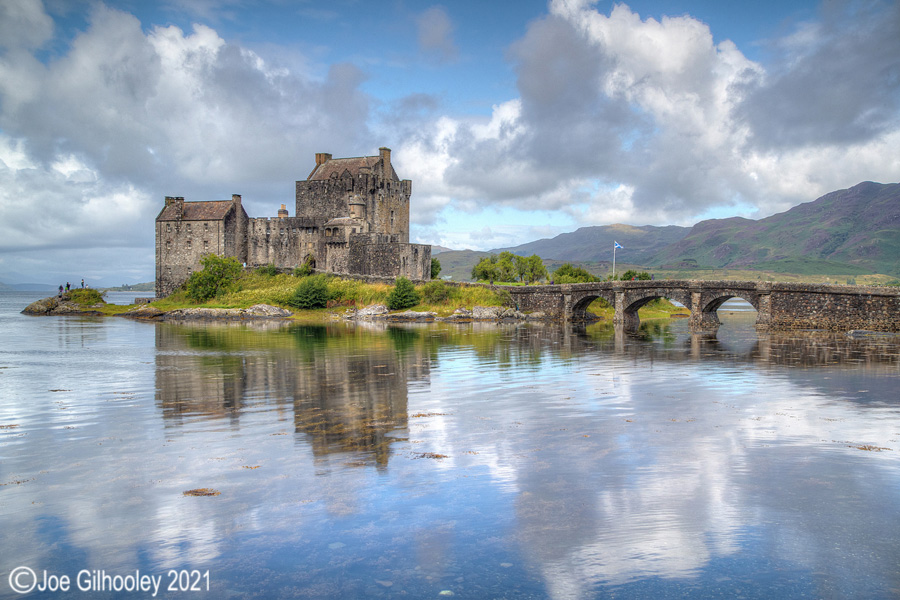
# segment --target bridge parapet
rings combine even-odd
[[[757,310],[757,327],[778,329],[824,329],[839,330],[862,329],[885,331],[900,331],[900,288],[860,286],[778,283],[763,281],[652,280],[648,281],[620,281],[574,284],[506,287],[520,311],[537,311],[569,321],[585,320],[587,307],[595,298],[602,298],[615,307],[615,322],[624,324],[627,329],[636,329],[639,324],[637,309],[654,299],[663,297],[679,302],[691,310],[690,324],[693,330],[715,329],[719,323],[716,311],[727,300],[735,297],[744,299]]]

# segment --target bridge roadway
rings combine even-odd
[[[885,287],[817,284],[801,284],[748,281],[654,280],[650,281],[620,281],[574,284],[527,286],[497,286],[509,292],[518,309],[527,312],[541,311],[550,316],[570,321],[586,320],[588,304],[600,297],[615,307],[614,322],[631,331],[637,330],[639,324],[638,309],[654,299],[665,298],[679,302],[690,309],[690,326],[693,331],[715,330],[720,325],[716,310],[729,298],[743,298],[758,311],[756,327],[774,329],[866,330],[900,332],[900,287]]]

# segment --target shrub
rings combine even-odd
[[[293,274],[296,277],[305,277],[312,274],[313,270],[311,264],[309,260],[305,260],[302,264],[294,269]]]
[[[639,272],[629,269],[618,278],[623,281],[636,280],[651,280],[650,274],[646,272]]]
[[[398,277],[394,287],[388,296],[387,301],[387,305],[390,310],[400,310],[412,307],[420,302],[420,297],[413,284],[406,277]]]
[[[566,263],[557,268],[553,275],[553,279],[556,284],[598,282],[600,279],[581,267],[576,267],[569,263]]]
[[[101,294],[97,290],[90,288],[84,288],[82,289],[72,289],[67,293],[69,300],[81,305],[91,305],[105,303],[105,302]]]
[[[441,264],[437,258],[431,258],[431,279],[436,279],[441,271]]]
[[[271,276],[275,276],[279,274],[279,269],[274,264],[270,263],[259,267],[255,270],[258,274]]]
[[[221,257],[211,254],[207,254],[201,258],[202,270],[193,272],[185,284],[185,289],[189,299],[197,303],[205,302],[222,294],[232,288],[240,276],[243,267],[234,257]]]
[[[422,289],[423,298],[425,303],[430,304],[439,304],[447,301],[450,294],[448,287],[443,281],[432,281],[425,284]]]
[[[326,308],[329,298],[329,294],[327,282],[327,276],[322,274],[305,277],[298,285],[290,302],[291,306],[302,309]]]

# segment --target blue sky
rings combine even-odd
[[[593,224],[690,225],[702,219],[736,216],[760,218],[865,180],[897,182],[900,173],[900,4],[876,0],[812,2],[637,1],[621,4],[572,0],[499,2],[349,1],[322,2],[217,0],[86,2],[67,0],[4,0],[0,5],[0,282],[81,280],[109,285],[153,280],[153,220],[167,194],[193,200],[223,199],[240,192],[250,216],[273,216],[282,202],[292,209],[294,181],[307,177],[318,151],[340,156],[370,155],[388,145],[400,176],[413,181],[411,238],[418,242],[484,250],[512,246]]]

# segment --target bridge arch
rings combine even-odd
[[[639,309],[652,301],[659,299],[673,300],[690,309],[692,305],[691,293],[684,289],[661,287],[642,289],[626,289],[617,293],[616,313],[615,320],[625,325],[626,330],[636,331],[640,324]]]
[[[726,302],[731,299],[736,298],[744,300],[753,306],[757,313],[760,309],[759,304],[759,298],[757,294],[743,294],[729,293],[710,299],[705,299],[706,303],[702,307],[703,312],[715,312]]]
[[[571,305],[571,319],[575,321],[587,321],[588,307],[593,301],[599,299],[605,300],[610,306],[615,307],[615,293],[610,290],[595,290],[572,294]]]

